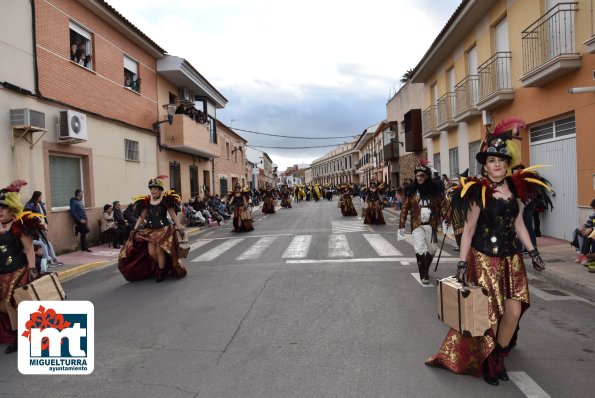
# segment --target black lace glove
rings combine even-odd
[[[467,281],[466,280],[467,267],[468,265],[466,261],[459,261],[457,265],[457,269],[456,278],[458,282],[464,284],[462,285],[466,285]]]
[[[537,249],[535,249],[531,251],[530,250],[529,254],[531,258],[533,267],[536,270],[540,272],[544,270],[545,268],[545,264],[540,255]]]

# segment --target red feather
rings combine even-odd
[[[20,192],[20,190],[23,186],[27,185],[27,182],[24,180],[15,180],[15,181],[11,183],[8,187],[5,188],[6,192]]]
[[[524,128],[527,124],[519,118],[513,117],[509,117],[511,118],[506,118],[499,122],[493,130],[492,133],[494,135],[498,135],[508,131],[520,128]]]
[[[161,180],[166,179],[169,177],[166,175],[160,175],[156,177],[156,179],[160,179]]]
[[[429,162],[427,159],[422,159],[419,161],[419,165],[422,166],[428,166]]]

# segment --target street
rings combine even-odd
[[[559,296],[544,281],[530,279],[532,305],[521,320],[518,345],[505,362],[512,380],[493,388],[481,379],[423,365],[426,358],[437,352],[449,328],[436,318],[435,278],[454,274],[458,253],[446,244],[437,273],[431,272],[431,287],[423,287],[418,280],[413,245],[407,240],[397,242],[397,219],[395,213],[385,212],[387,225],[367,226],[357,217],[342,217],[336,200],[294,203],[292,209],[277,209],[277,214],[265,215],[255,210],[254,232],[242,234],[231,233],[231,221],[218,228],[208,229],[193,240],[191,253],[186,260],[188,276],[180,280],[170,278],[158,285],[153,280],[126,283],[115,266],[104,267],[63,283],[70,300],[90,300],[95,305],[95,370],[90,376],[23,376],[17,371],[17,356],[0,354],[0,396],[95,397],[440,397],[583,397],[592,396],[591,387],[595,365],[595,329],[594,304],[574,296]],[[361,202],[355,197],[354,203],[361,217]]]

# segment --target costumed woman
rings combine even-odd
[[[452,250],[455,251],[460,251],[461,243],[461,239],[464,229],[465,222],[466,212],[457,207],[453,207],[451,204],[450,209],[450,222],[452,225],[457,247]],[[453,185],[448,189],[447,193],[447,197],[450,203],[452,203],[452,196],[458,189],[457,185]],[[469,169],[466,169],[463,173],[459,174],[458,177],[468,178]]]
[[[421,284],[429,285],[429,270],[437,248],[437,229],[441,222],[441,218],[447,216],[448,206],[444,199],[443,186],[431,180],[432,171],[424,158],[414,170],[415,174],[415,181],[404,190],[404,201],[401,208],[399,227],[399,234],[404,238],[407,215],[411,212],[411,228]]]
[[[365,197],[365,207],[366,205],[365,213],[364,224],[385,224],[385,222],[382,211],[382,198],[377,189],[377,185],[375,181],[371,181]]]
[[[271,187],[270,183],[266,183],[266,188],[262,195],[263,199],[263,203],[262,212],[265,214],[271,214],[276,213],[275,209],[276,201],[276,192]]]
[[[291,201],[291,193],[288,187],[286,186],[285,186],[281,194],[282,199],[281,202],[281,207],[286,208],[292,208]]]
[[[157,283],[162,282],[168,273],[180,278],[184,277],[187,272],[183,264],[179,262],[178,253],[179,241],[176,233],[176,229],[183,235],[185,231],[177,216],[175,209],[180,207],[181,198],[172,190],[165,193],[162,180],[167,176],[159,176],[149,181],[148,186],[151,194],[146,196],[141,195],[133,198],[135,213],[140,214],[128,240],[120,252],[118,264],[118,268],[126,280],[131,281],[154,278]],[[169,215],[174,225],[168,220]],[[144,228],[138,229],[144,224]]]
[[[315,184],[312,190],[313,199],[317,202],[322,198],[322,191],[319,185],[317,184]]]
[[[40,231],[44,228],[43,221],[43,215],[29,211],[24,212],[19,193],[21,187],[27,184],[24,180],[18,180],[0,191],[0,325],[0,343],[9,343],[4,353],[9,354],[18,351],[18,342],[17,338],[18,320],[17,306],[13,296],[15,289],[25,285],[37,277],[33,240],[40,237]]]
[[[488,132],[476,159],[482,166],[484,178],[461,178],[460,189],[453,194],[453,205],[467,209],[467,219],[461,241],[460,260],[457,266],[457,277],[459,281],[480,286],[488,290],[488,314],[491,327],[485,337],[466,337],[451,328],[438,353],[427,360],[426,365],[443,367],[457,373],[479,376],[483,373],[484,380],[491,385],[499,385],[499,380],[507,381],[508,377],[504,364],[504,359],[516,342],[519,320],[530,304],[527,276],[521,251],[524,245],[529,251],[533,267],[540,272],[546,267],[538,252],[533,245],[523,221],[523,204],[540,194],[551,205],[548,182],[533,171],[534,167],[517,171],[510,175],[510,168],[519,161],[519,151],[512,139],[512,131],[525,126],[520,119],[510,118],[499,123],[492,132]]]
[[[233,232],[249,232],[254,230],[251,216],[248,209],[250,202],[249,190],[247,189],[242,190],[241,185],[237,182],[234,187],[234,191],[228,195],[227,200],[228,203],[233,212]]]
[[[352,190],[349,185],[345,185],[340,188],[342,189],[341,196],[340,205],[341,211],[343,216],[358,216],[357,212],[353,204],[352,197]]]

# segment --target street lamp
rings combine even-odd
[[[166,120],[160,121],[153,123],[153,131],[158,131],[159,127],[159,125],[167,121],[170,126],[173,122],[173,118],[176,110],[176,105],[174,104],[168,104],[163,106],[163,107],[167,109],[167,111],[168,115]]]

